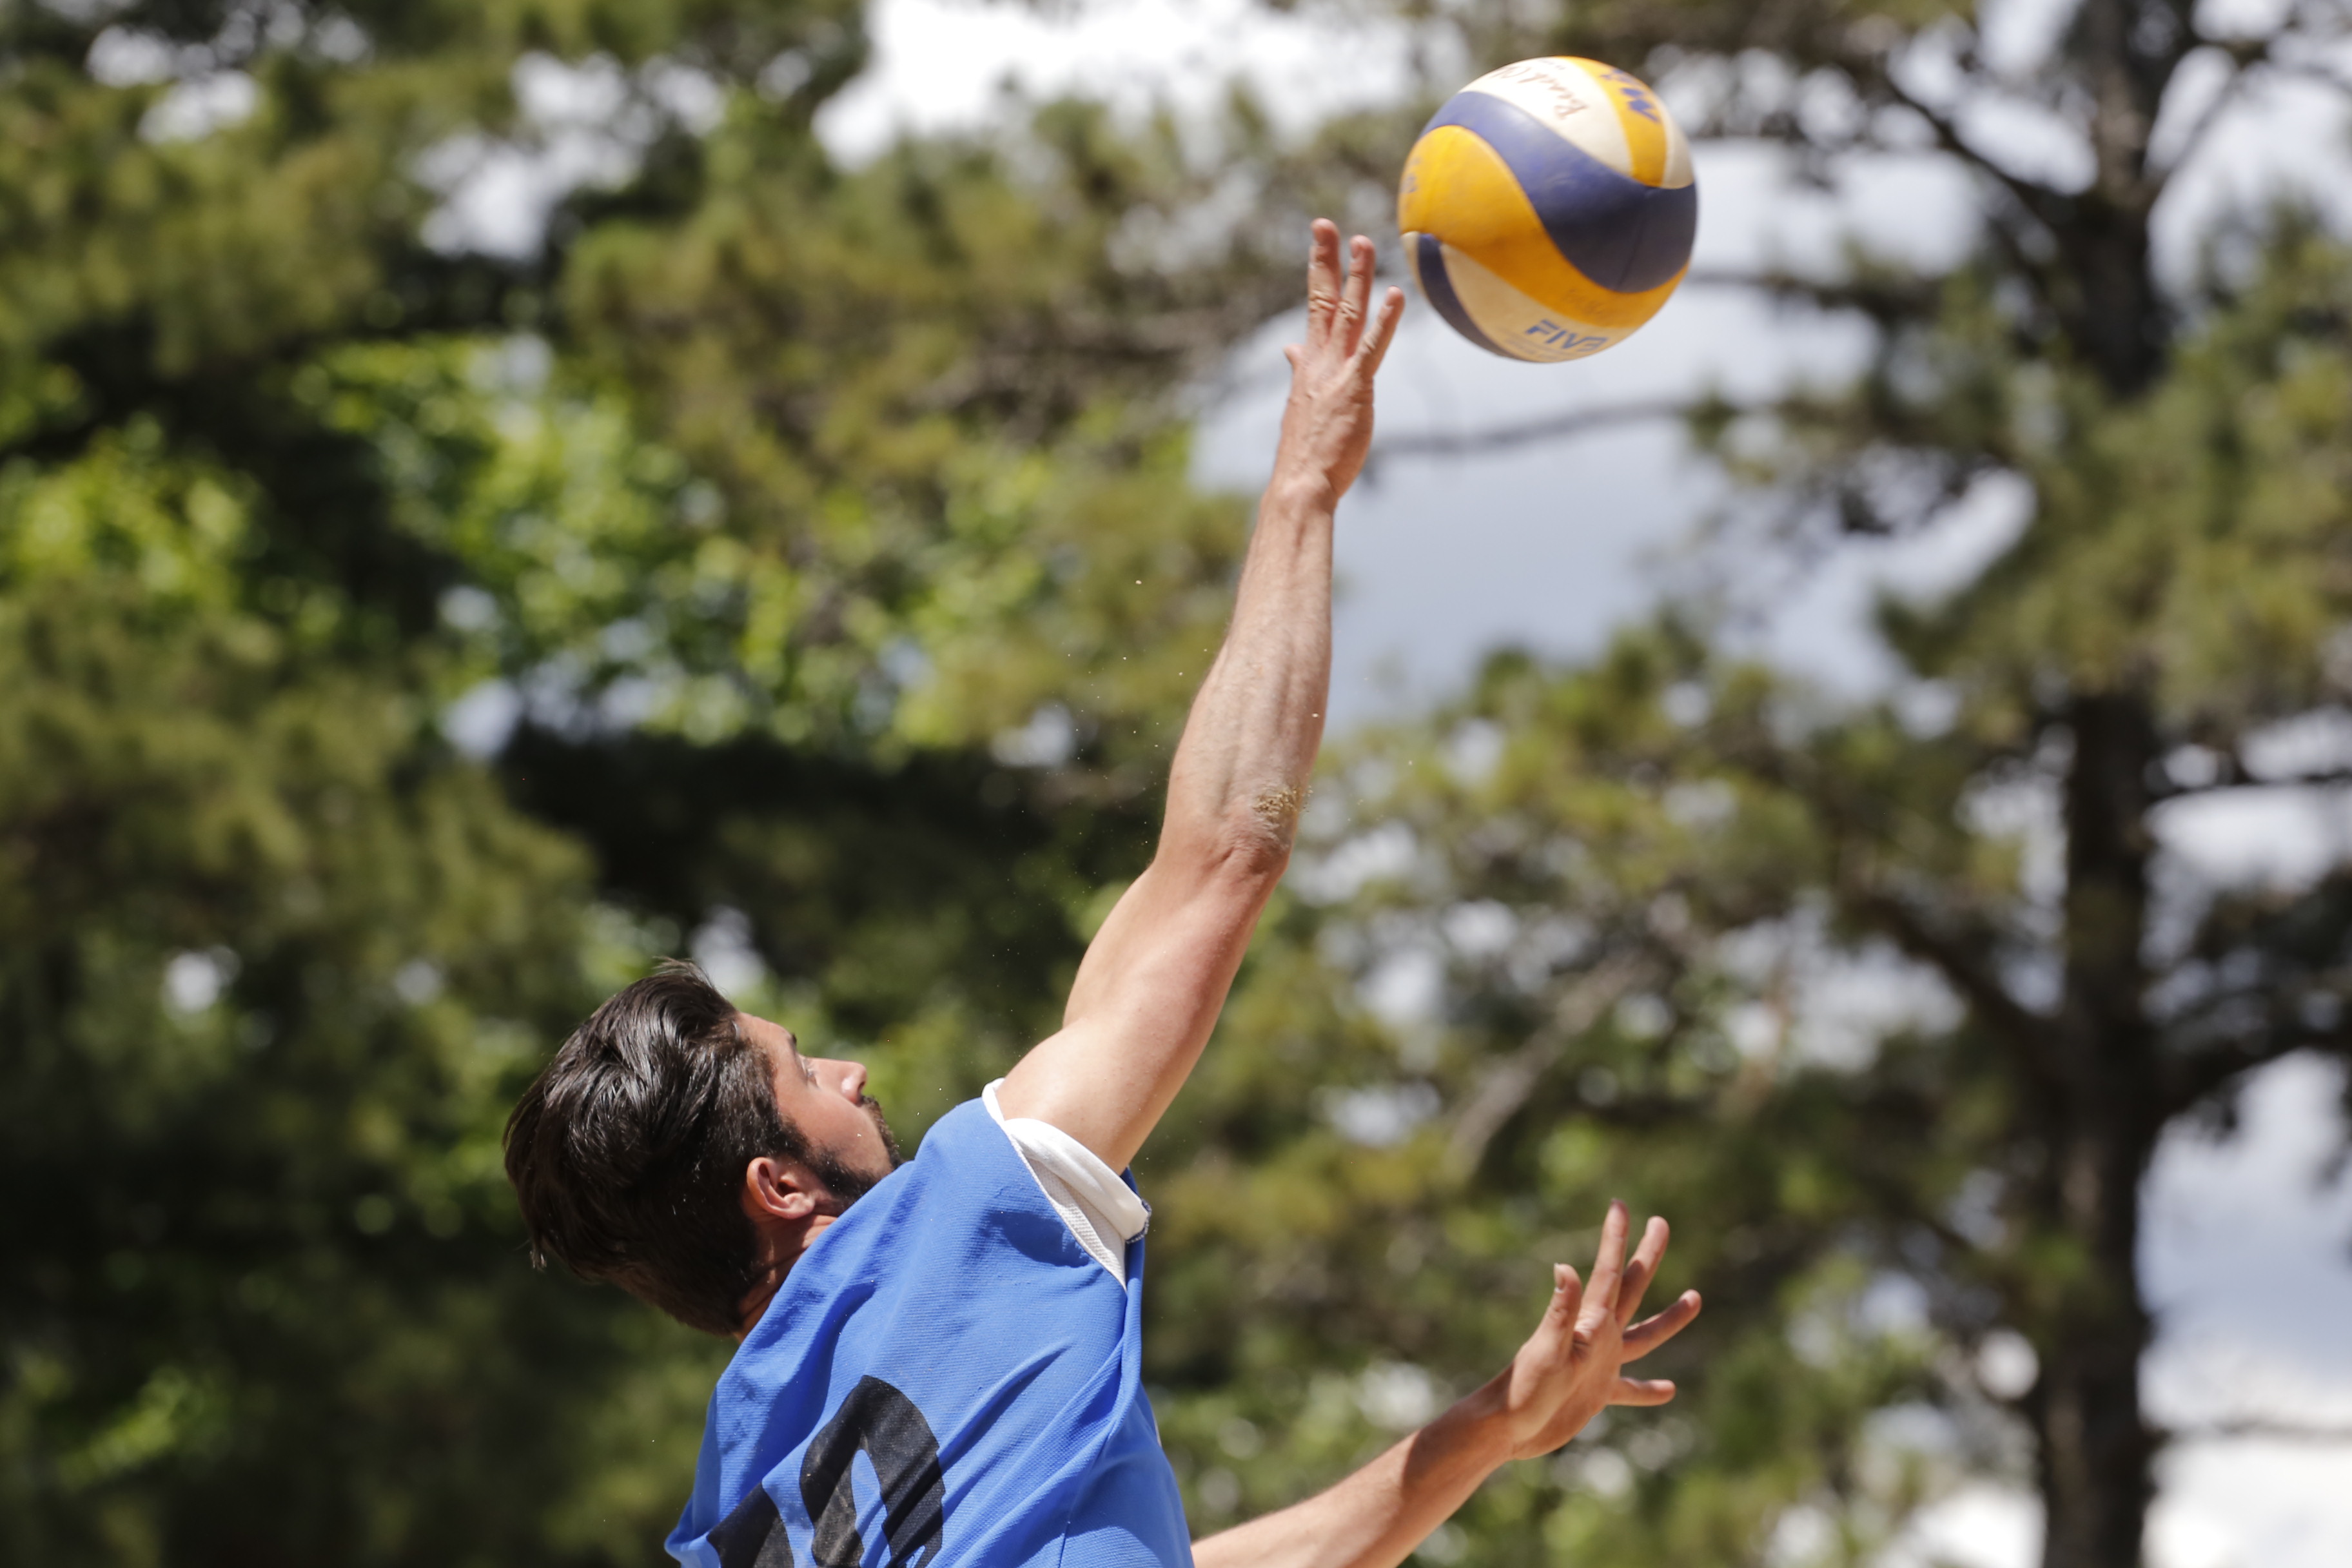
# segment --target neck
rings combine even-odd
[[[739,1327],[734,1337],[739,1343],[759,1321],[795,1263],[838,1215],[820,1213],[797,1223],[785,1221],[755,1222],[760,1271],[754,1284],[739,1303]]]

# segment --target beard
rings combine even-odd
[[[869,1095],[860,1095],[860,1104],[872,1121],[888,1162],[888,1170],[879,1175],[848,1165],[838,1152],[829,1149],[811,1149],[801,1160],[845,1209],[873,1189],[889,1173],[902,1166],[906,1160],[877,1100]]]
[[[860,1104],[873,1121],[883,1148],[887,1157],[890,1170],[894,1171],[905,1163],[905,1158],[892,1131],[887,1122],[880,1103],[873,1096],[861,1094]]]

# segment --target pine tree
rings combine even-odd
[[[2143,1176],[2167,1129],[2226,1117],[2246,1074],[2298,1050],[2347,1057],[2343,869],[2295,893],[2192,889],[2167,877],[2160,823],[2199,795],[2332,785],[2340,760],[2303,761],[2341,716],[2351,275],[2342,244],[2294,213],[2245,212],[2213,234],[2189,286],[2165,286],[2149,226],[2221,104],[2315,63],[2341,14],[2297,9],[2268,33],[2212,35],[2187,6],[2084,0],[2044,59],[2007,64],[1968,9],[1880,14],[1832,7],[1579,7],[1537,34],[1498,21],[1479,46],[1494,60],[1550,49],[1618,61],[1684,93],[1694,134],[1768,137],[1833,179],[1843,158],[1871,151],[1938,152],[1973,177],[1981,226],[1969,254],[1942,271],[1859,252],[1844,274],[1747,280],[1807,308],[1857,313],[1875,330],[1871,363],[1851,387],[1752,409],[1701,408],[1694,429],[1779,525],[1806,537],[1908,534],[1982,487],[2025,497],[2023,531],[1978,578],[1937,602],[1887,604],[1881,628],[1901,672],[1892,697],[1855,710],[1714,650],[1686,613],[1580,670],[1500,659],[1465,704],[1372,743],[1333,772],[1330,835],[1284,960],[1267,962],[1236,1016],[1298,1085],[1354,1073],[1357,1098],[1335,1108],[1396,1149],[1350,1152],[1299,1088],[1265,1105],[1263,1075],[1203,1086],[1192,1174],[1231,1207],[1302,1167],[1349,1195],[1289,1241],[1283,1222],[1207,1222],[1255,1283],[1168,1372],[1219,1387],[1278,1341],[1255,1317],[1286,1311],[1300,1359],[1339,1371],[1398,1344],[1462,1377],[1508,1349],[1507,1329],[1446,1305],[1454,1291],[1501,1294],[1612,1191],[1679,1218],[1677,1279],[1709,1289],[1710,1316],[1684,1352],[1695,1395],[1661,1436],[1622,1437],[1642,1485],[1613,1512],[1563,1484],[1591,1469],[1518,1478],[1477,1504],[1482,1555],[1611,1542],[1655,1562],[1758,1560],[1771,1542],[1839,1561],[1884,1542],[1940,1469],[2012,1467],[2041,1493],[2048,1568],[2137,1568],[2162,1433],[2142,1408],[2138,1376],[2153,1330],[2136,1271]],[[1978,136],[2004,101],[2080,155],[2078,178],[2020,172]],[[1437,1030],[1381,1026],[1361,1003],[1420,969],[1443,974]],[[1909,1003],[1878,1022],[1823,1016],[1836,973]],[[1935,1411],[1942,1456],[1901,1442],[1903,1411]],[[1364,1292],[1386,1247],[1395,1289]]]

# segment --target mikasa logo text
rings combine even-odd
[[[1601,74],[1617,88],[1628,110],[1654,121],[1659,120],[1658,112],[1647,94],[1647,89],[1638,79],[1622,71],[1610,70]]]
[[[1589,106],[1546,61],[1531,60],[1503,68],[1494,73],[1496,78],[1542,89],[1550,100],[1556,113],[1563,118],[1583,111]]]

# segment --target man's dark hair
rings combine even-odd
[[[768,1058],[739,1029],[737,1011],[696,966],[673,961],[607,1000],[572,1034],[524,1093],[506,1125],[506,1165],[530,1233],[534,1264],[552,1255],[583,1278],[612,1281],[691,1327],[727,1336],[739,1331],[739,1306],[757,1281],[756,1235],[739,1198],[746,1165],[761,1156],[807,1161],[804,1139],[777,1110]]]

